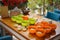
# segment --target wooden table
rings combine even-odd
[[[0,24],[5,28],[11,33],[17,37],[18,39],[23,40],[46,40],[47,39],[48,40],[53,37],[59,34],[60,34],[60,26],[59,28],[60,24],[60,23],[53,21],[53,22],[57,24],[57,27],[55,31],[50,34],[47,34],[46,37],[40,38],[36,37],[35,35],[29,34],[28,30],[24,32],[22,31],[18,31],[17,28],[13,27],[15,26],[13,25],[17,23],[12,22],[10,18],[4,18],[3,20],[2,18]],[[46,18],[45,18],[47,20],[51,20]],[[40,19],[42,19],[41,17]]]

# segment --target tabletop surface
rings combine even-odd
[[[11,18],[3,18],[5,19],[1,19],[1,22],[5,24],[7,26],[12,29],[16,32],[21,35],[28,40],[44,40],[49,39],[57,35],[58,34],[60,34],[60,27],[58,26],[60,26],[58,22],[53,21],[53,23],[56,23],[57,25],[57,26],[56,30],[51,33],[46,35],[45,37],[39,38],[35,35],[29,34],[29,31],[28,30],[24,32],[25,31],[18,31],[17,28],[14,27],[14,24],[17,24],[14,22],[12,22]],[[50,20],[48,19],[46,18],[46,20]],[[41,19],[42,19],[42,18],[41,17]]]

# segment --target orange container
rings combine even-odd
[[[46,33],[50,33],[52,29],[50,26],[45,26],[43,27],[46,32]]]
[[[30,26],[28,27],[29,33],[35,34],[33,33],[36,33],[36,26]]]
[[[49,24],[48,22],[44,21],[43,21],[40,23],[46,26],[50,25]]]
[[[36,24],[34,25],[37,26],[41,26],[41,27],[45,25],[39,22]]]
[[[22,17],[24,20],[28,20],[28,16],[24,16]]]
[[[44,37],[45,35],[45,30],[43,29],[37,29],[36,36],[40,37]]]
[[[53,29],[51,30],[55,30],[57,27],[57,25],[55,24],[49,24],[49,26]]]

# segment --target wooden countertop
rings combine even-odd
[[[38,38],[37,36],[30,34],[29,34],[28,30],[24,32],[22,31],[18,31],[17,28],[13,27],[15,26],[13,25],[17,23],[11,22],[13,21],[9,18],[3,18],[5,19],[1,19],[1,22],[8,26],[8,27],[12,29],[16,32],[21,35],[28,40],[43,40],[48,39],[48,40],[53,37],[57,35],[58,34],[60,34],[60,29],[59,25],[60,27],[59,23],[56,22],[57,26],[56,30],[50,34],[48,34],[44,37],[42,38]]]

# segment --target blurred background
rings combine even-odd
[[[25,7],[25,8],[29,8],[32,12],[38,11],[40,14],[41,15],[45,15],[47,11],[52,11],[57,8],[60,9],[60,0],[28,0],[28,1],[25,5],[24,3],[22,4],[26,6]],[[3,4],[1,1],[1,0],[0,1],[0,6],[4,5]]]

